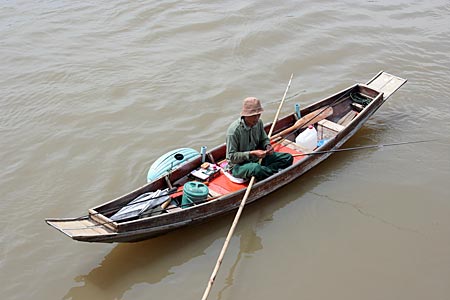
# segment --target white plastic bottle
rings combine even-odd
[[[302,147],[310,151],[313,151],[317,146],[318,137],[317,132],[313,125],[309,125],[307,129],[306,129],[297,136],[295,142]]]

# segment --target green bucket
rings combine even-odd
[[[195,203],[202,202],[207,199],[208,193],[209,191],[207,186],[201,182],[191,181],[192,182],[187,182],[183,187],[183,193],[181,205],[182,208],[186,208],[194,205]]]

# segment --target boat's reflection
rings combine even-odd
[[[171,274],[173,268],[205,254],[207,248],[211,246],[215,241],[220,240],[220,247],[234,217],[234,212],[210,222],[181,229],[163,236],[147,241],[130,244],[120,244],[113,248],[104,258],[100,265],[93,269],[88,274],[75,277],[77,286],[71,288],[64,297],[64,299],[121,299],[126,291],[130,290],[135,285],[141,283],[156,284]],[[235,269],[243,255],[254,253],[263,248],[261,238],[257,234],[259,226],[271,221],[273,213],[296,198],[293,197],[283,197],[278,193],[264,198],[259,202],[246,208],[235,234],[239,239],[239,248],[237,257],[232,259],[234,265],[227,272],[227,286],[232,285]],[[205,285],[210,275],[205,273]],[[220,249],[214,248],[218,256]],[[280,201],[269,201],[276,198]],[[211,271],[214,265],[215,260],[211,265]]]
[[[181,265],[193,258],[204,254],[205,249],[218,237],[214,233],[218,231],[230,220],[226,217],[219,220],[208,223],[208,227],[203,224],[178,230],[169,234],[146,241],[127,244],[119,244],[108,253],[98,267],[91,270],[88,274],[79,276],[74,280],[83,285],[71,288],[63,299],[122,299],[124,293],[136,284],[143,282],[154,284],[159,282],[170,274],[173,267]]]

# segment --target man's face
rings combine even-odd
[[[247,126],[251,127],[255,126],[258,122],[258,121],[260,118],[261,114],[256,114],[258,115],[248,116],[244,117],[244,120],[247,125]]]

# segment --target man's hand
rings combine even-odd
[[[268,144],[266,147],[266,154],[273,154],[274,150],[271,144]]]
[[[254,150],[249,153],[254,156],[255,156],[260,159],[264,158],[266,155],[266,151],[264,150]]]

